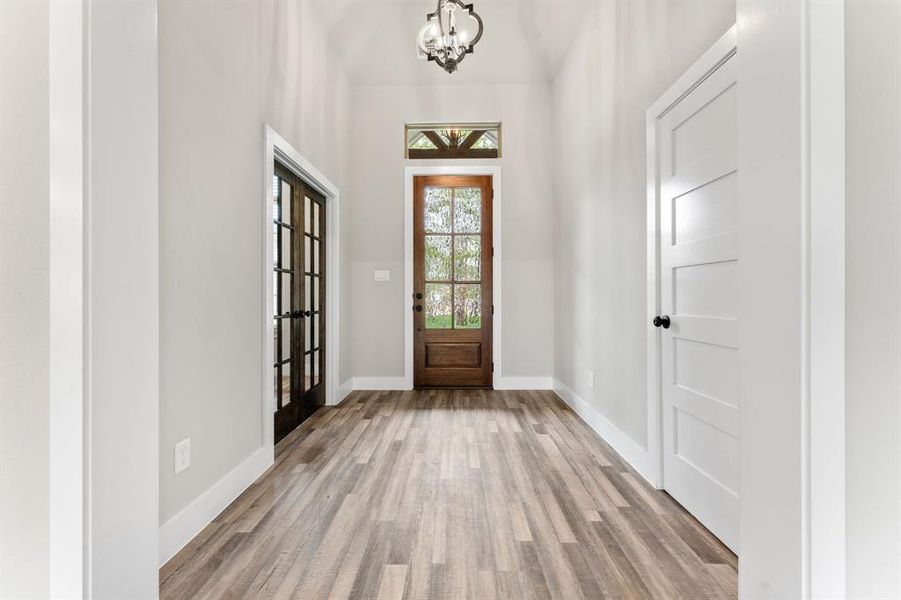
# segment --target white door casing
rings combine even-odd
[[[735,552],[739,547],[738,268],[737,105],[737,71],[734,50],[684,90],[663,114],[653,119],[655,147],[655,195],[659,192],[656,246],[659,250],[655,287],[659,286],[658,314],[670,316],[671,327],[659,329],[659,361],[661,486]]]

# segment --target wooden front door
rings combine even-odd
[[[492,303],[492,212],[493,186],[491,176],[421,176],[414,179],[414,386],[419,387],[492,387]]]
[[[276,443],[281,440],[324,403],[325,391],[323,376],[325,372],[325,282],[326,272],[325,249],[325,198],[292,172],[276,163],[273,181],[273,257],[273,316],[275,404],[274,425]]]

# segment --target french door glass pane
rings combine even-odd
[[[280,255],[279,238],[278,234],[279,232],[280,226],[274,223],[273,224],[273,267],[278,267],[280,263]]]
[[[273,315],[279,315],[279,307],[278,303],[279,293],[279,273],[274,271],[273,276]]]
[[[307,354],[304,358],[304,368],[303,391],[305,392],[311,388],[311,379],[312,381],[311,372],[312,366],[311,355]]]
[[[281,210],[281,221],[287,224],[291,224],[291,214],[292,202],[291,185],[284,181],[282,181]]]
[[[279,220],[280,216],[279,201],[279,176],[273,176],[272,184],[272,188],[273,206],[272,205],[273,213],[272,218],[275,220]]]
[[[427,280],[434,281],[447,281],[451,279],[451,236],[442,235],[438,236],[434,235],[427,235],[425,238],[425,276]]]
[[[282,247],[280,255],[281,263],[281,267],[285,269],[292,269],[292,259],[291,261],[292,254],[291,250],[292,236],[292,231],[289,229],[284,227],[280,227],[281,231],[281,247]]]
[[[312,214],[313,222],[313,235],[318,237],[320,234],[320,208],[319,203],[313,201],[313,216]]]
[[[291,363],[290,362],[281,366],[282,382],[281,389],[282,387],[282,406],[289,404],[291,400]]]
[[[289,273],[281,273],[281,292],[282,296],[281,305],[281,315],[292,311],[291,303],[291,279],[292,275]]]
[[[315,386],[319,384],[320,368],[319,361],[320,353],[316,351],[311,353],[311,386]]]
[[[306,196],[304,199],[305,208],[304,213],[304,231],[308,233],[312,233],[311,224],[311,208],[312,200]]]
[[[274,352],[273,357],[274,361],[279,361],[279,338],[278,336],[280,320],[276,318],[273,322],[273,350]]]
[[[305,292],[304,290],[305,298],[305,305],[304,303],[305,310],[312,310],[312,304],[311,300],[312,296],[312,277],[308,275],[305,278]]]
[[[304,351],[309,351],[312,347],[312,332],[314,324],[314,319],[311,317],[309,317],[304,320],[305,326]]]
[[[304,268],[305,272],[311,272],[312,269],[311,238],[307,236],[304,236],[304,249],[305,259],[304,257],[305,264]]]
[[[454,280],[471,282],[480,281],[481,245],[481,240],[479,236],[469,235],[463,235],[454,237]]]
[[[452,229],[451,224],[451,201],[452,189],[443,187],[427,187],[425,190],[425,231],[428,233],[451,233]]]
[[[481,188],[456,188],[454,191],[454,233],[477,233],[481,231]]]
[[[481,327],[481,285],[477,284],[459,284],[454,286],[454,327],[464,329],[477,329]]]
[[[313,252],[312,257],[313,263],[313,267],[312,271],[316,274],[320,274],[321,268],[320,258],[321,246],[321,242],[318,240],[313,240]]]
[[[282,345],[281,360],[286,360],[292,358],[292,349],[291,345],[292,339],[292,319],[281,319],[281,337]]]
[[[425,283],[425,310],[426,314],[425,325],[427,329],[447,329],[452,327],[452,286],[448,284]]]

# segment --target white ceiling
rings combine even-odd
[[[456,73],[449,75],[435,64],[417,58],[415,40],[420,27],[425,23],[426,14],[435,10],[437,0],[304,0],[325,28],[334,48],[343,61],[354,84],[435,84],[524,83],[549,81],[562,60],[571,40],[594,0],[470,0],[484,23],[484,34],[473,54],[467,56]]]

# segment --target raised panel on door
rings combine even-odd
[[[737,192],[737,86],[734,56],[724,63],[658,121],[660,192],[660,266],[661,312],[670,316],[672,325],[661,333],[661,384],[663,407],[663,483],[668,492],[735,552],[739,547],[738,315]]]
[[[418,387],[490,387],[492,379],[492,251],[491,176],[429,176],[414,178],[414,385]]]

